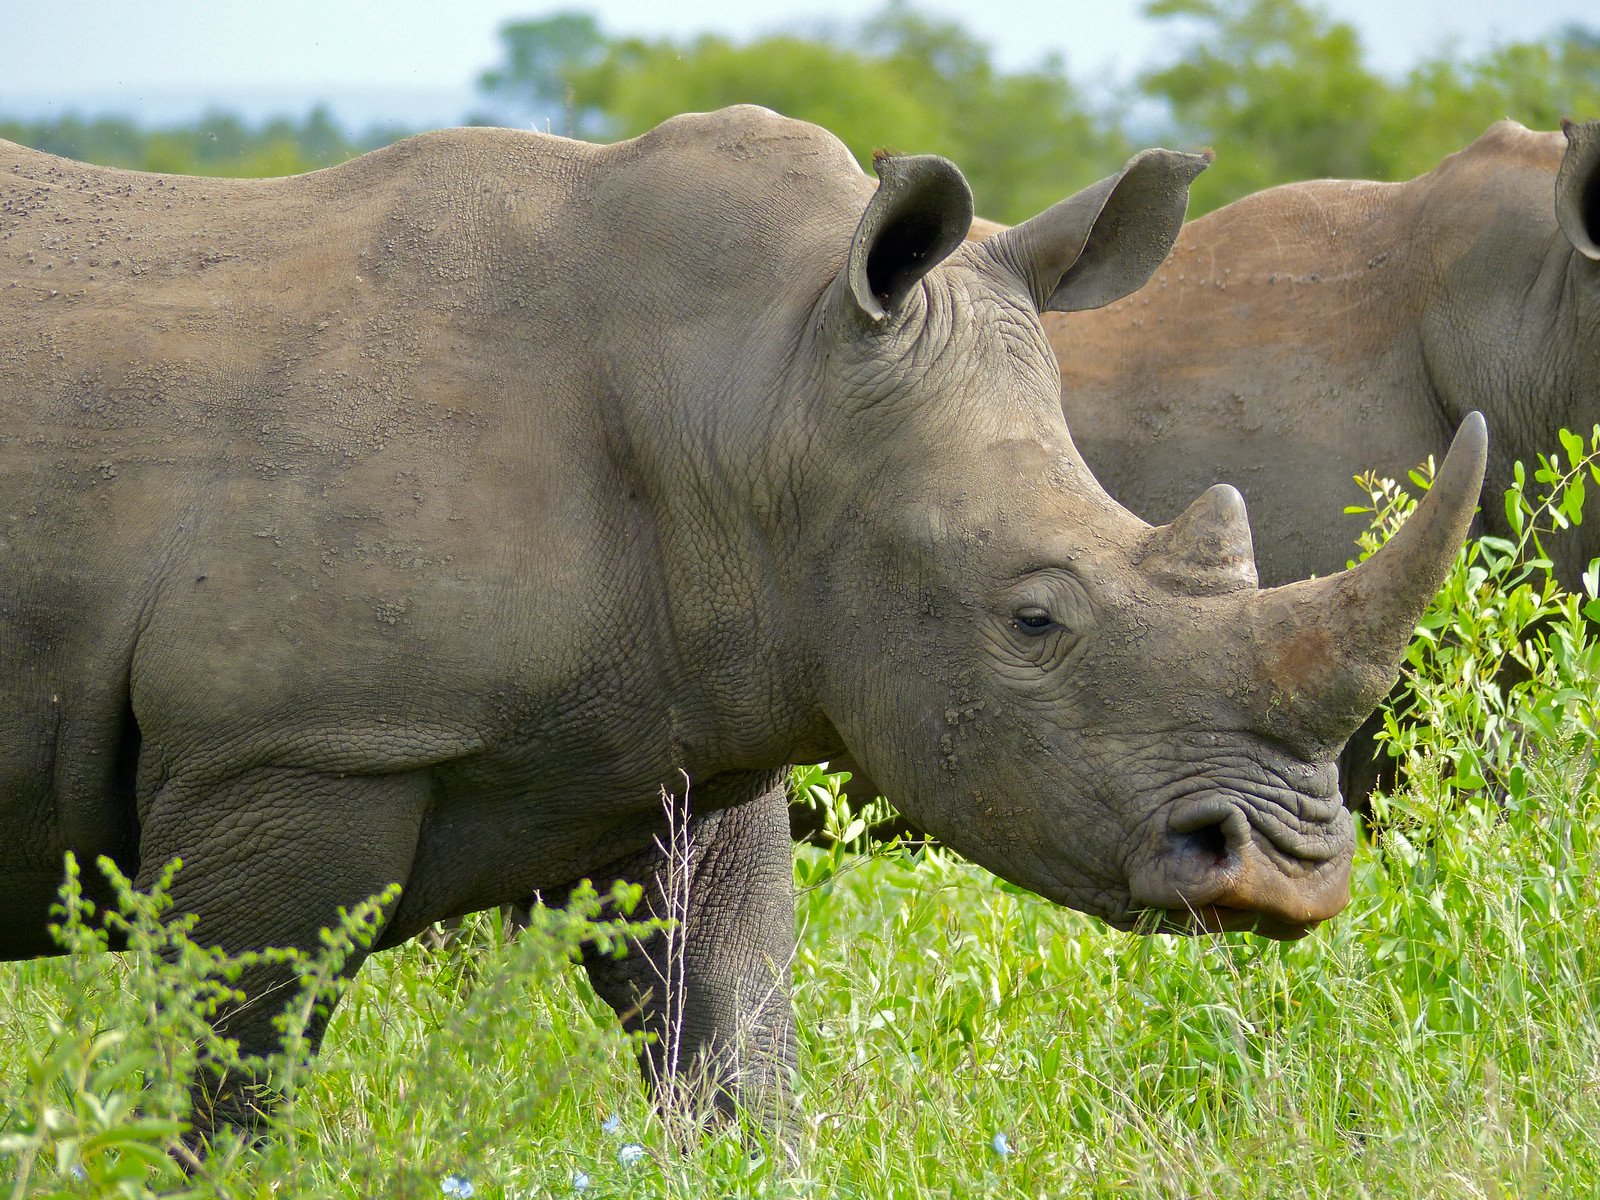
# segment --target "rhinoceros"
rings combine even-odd
[[[785,980],[794,932],[782,766],[852,752],[919,824],[1008,880],[1122,928],[1237,929],[1297,937],[1347,903],[1353,831],[1334,787],[1334,754],[1392,682],[1404,643],[1469,525],[1486,451],[1482,422],[1467,422],[1424,508],[1386,550],[1352,573],[1261,591],[1239,493],[1213,487],[1173,523],[1153,529],[1106,496],[1073,448],[1040,311],[1106,303],[1138,287],[1166,255],[1202,159],[1160,150],[997,238],[970,243],[971,193],[957,168],[939,157],[886,158],[875,184],[828,132],[752,107],[675,118],[638,139],[606,147],[507,129],[436,132],[298,179],[180,179],[89,167],[9,145],[0,150],[0,515],[0,955],[51,954],[47,915],[67,852],[108,856],[143,885],[179,855],[174,897],[210,944],[312,946],[337,909],[399,882],[377,949],[397,945],[443,918],[618,877],[638,881],[660,911],[666,790],[691,837],[680,1023],[650,983],[663,942],[586,963],[598,994],[662,1038],[644,1051],[647,1074],[696,1062],[724,1105],[774,1085],[795,1056]],[[232,1078],[197,1103],[197,1126],[254,1120],[252,1081]],[[220,1018],[247,1052],[272,1049],[271,1005],[254,1003]],[[287,983],[281,968],[257,968],[241,984],[255,998]]]
[[[1352,555],[1366,518],[1341,512],[1357,499],[1351,477],[1373,468],[1394,478],[1444,450],[1467,412],[1481,405],[1492,436],[1487,485],[1496,499],[1512,482],[1512,463],[1558,449],[1561,427],[1586,435],[1600,419],[1600,122],[1564,126],[1565,134],[1536,132],[1504,119],[1433,171],[1408,182],[1313,181],[1276,187],[1238,201],[1186,225],[1168,260],[1143,289],[1102,311],[1047,315],[1044,324],[1061,361],[1063,407],[1076,444],[1100,481],[1117,500],[1150,520],[1168,520],[1198,491],[1220,481],[1239,487],[1256,521],[1258,569],[1267,584],[1338,571]],[[1547,544],[1569,586],[1600,549],[1600,528],[1592,521]],[[1510,533],[1501,505],[1487,504],[1481,517],[1486,532]]]

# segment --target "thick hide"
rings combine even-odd
[[[1045,317],[1062,369],[1062,404],[1075,441],[1098,478],[1119,501],[1151,521],[1169,521],[1206,487],[1225,482],[1240,489],[1256,523],[1256,555],[1263,583],[1273,585],[1344,568],[1366,518],[1341,512],[1361,499],[1352,478],[1371,469],[1403,481],[1407,470],[1444,453],[1467,411],[1482,409],[1492,437],[1483,528],[1504,537],[1508,531],[1498,495],[1512,483],[1512,463],[1561,449],[1556,432],[1564,427],[1587,436],[1600,412],[1600,121],[1543,134],[1504,120],[1428,174],[1400,184],[1328,180],[1284,185],[1247,197],[1187,224],[1163,266],[1143,289],[1099,311]],[[1568,585],[1600,550],[1600,513],[1548,544]]]

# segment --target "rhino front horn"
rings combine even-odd
[[[1380,551],[1359,566],[1337,574],[1256,593],[1260,604],[1256,626],[1258,643],[1257,682],[1266,692],[1259,699],[1266,724],[1287,738],[1311,740],[1329,746],[1341,745],[1393,686],[1403,654],[1422,613],[1443,582],[1474,517],[1486,463],[1488,433],[1482,415],[1472,411],[1462,423],[1431,489],[1411,517]]]

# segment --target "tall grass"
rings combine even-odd
[[[201,1031],[195,1017],[227,983],[232,961],[191,949],[159,902],[124,892],[122,911],[146,949],[125,955],[103,953],[69,885],[63,927],[72,956],[0,967],[0,1174],[22,1179],[14,1195],[377,1196],[714,1196],[1479,1197],[1595,1195],[1600,1177],[1600,796],[1592,739],[1600,709],[1600,659],[1584,615],[1600,615],[1600,571],[1571,596],[1544,572],[1541,538],[1582,511],[1570,496],[1600,450],[1592,441],[1541,462],[1536,497],[1513,488],[1518,540],[1469,544],[1410,652],[1414,689],[1388,727],[1405,784],[1373,805],[1377,827],[1357,848],[1351,909],[1300,943],[1280,944],[1244,936],[1130,938],[1037,899],[940,850],[798,850],[796,1003],[803,1056],[793,1123],[781,1148],[730,1128],[678,1152],[652,1110],[633,1060],[634,1048],[569,959],[587,939],[613,945],[628,929],[618,909],[587,893],[570,914],[544,912],[517,938],[491,913],[372,958],[345,991],[319,1058],[288,1055],[274,1067],[292,1096],[278,1133],[255,1147],[228,1141],[189,1179],[168,1164]],[[315,1003],[319,963],[358,944],[373,916],[355,913],[303,967]],[[1394,484],[1371,480],[1376,546],[1412,505]],[[839,835],[863,832],[815,770],[796,784],[821,787]]]

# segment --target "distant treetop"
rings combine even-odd
[[[125,118],[103,117],[87,121],[71,114],[51,121],[25,123],[0,119],[0,137],[60,156],[103,165],[174,174],[250,177],[291,175],[331,165],[407,136],[409,132],[396,126],[374,128],[352,141],[323,107],[318,106],[299,123],[276,117],[252,128],[235,115],[210,111],[194,124],[147,131]]]

